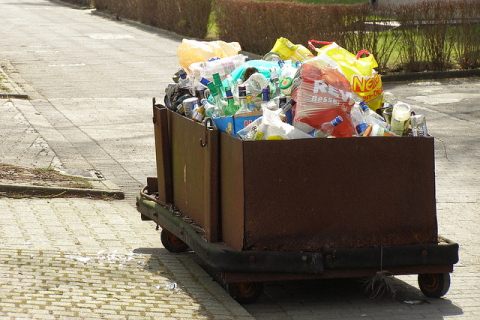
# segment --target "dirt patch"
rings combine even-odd
[[[20,198],[31,197],[42,197],[49,198],[60,197],[100,199],[120,199],[123,197],[112,194],[102,193],[101,191],[95,192],[87,192],[94,189],[88,179],[79,177],[66,175],[49,168],[28,168],[4,164],[0,164],[0,185],[15,186],[15,188],[9,186],[8,191],[0,192],[0,197]],[[73,189],[77,192],[72,192]]]
[[[54,170],[39,168],[27,168],[9,165],[0,164],[0,183],[4,182],[8,184],[16,183],[33,185],[34,186],[61,187],[59,188],[82,188],[87,189],[92,187],[90,183],[85,179],[79,178],[77,177],[64,175]]]

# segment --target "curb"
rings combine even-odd
[[[71,195],[94,196],[99,196],[118,199],[123,200],[125,197],[124,192],[119,190],[103,190],[91,189],[69,188],[46,187],[44,186],[18,185],[0,185],[0,192],[14,192],[23,193],[28,195],[32,195],[40,193],[47,195],[52,195],[52,196],[61,194],[64,195]]]
[[[441,71],[424,72],[412,73],[405,73],[393,74],[381,75],[382,82],[401,82],[410,81],[427,80],[440,79],[463,78],[475,76],[480,76],[480,69],[473,69],[471,70],[463,70]]]
[[[12,93],[0,92],[0,99],[7,99],[11,98],[22,99],[29,99],[28,95],[24,92],[22,88],[20,88],[16,82],[12,80],[10,76],[2,69],[6,69],[10,72],[8,73],[17,72],[13,66],[8,60],[2,59],[0,61],[0,75],[8,82],[16,93]]]

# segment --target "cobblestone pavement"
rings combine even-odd
[[[141,222],[135,209],[125,201],[109,201],[82,199],[18,199],[0,198],[0,319],[246,319],[253,318],[239,305],[203,270],[187,255],[171,254],[161,247],[159,233],[150,222]]]
[[[38,0],[14,1],[0,0],[0,60],[5,62],[4,72],[28,95],[29,100],[0,99],[0,162],[31,167],[51,167],[74,170],[98,170],[110,181],[125,190],[126,201],[95,201],[88,199],[0,199],[0,319],[28,318],[49,319],[60,318],[251,319],[369,319],[480,319],[479,220],[479,130],[479,79],[414,83],[385,84],[385,88],[397,94],[400,100],[411,103],[415,111],[426,115],[429,131],[435,138],[438,228],[440,234],[460,244],[460,262],[455,266],[450,290],[443,299],[427,299],[419,292],[415,276],[398,276],[394,282],[396,296],[371,299],[357,280],[300,281],[267,283],[264,294],[256,304],[239,307],[212,278],[217,278],[214,271],[200,268],[201,263],[192,252],[174,256],[162,248],[154,224],[141,221],[134,205],[134,198],[149,176],[155,176],[153,128],[151,121],[151,98],[156,95],[161,100],[163,89],[179,66],[175,53],[182,39],[168,33],[95,16],[87,10],[79,10],[50,1]],[[385,184],[378,189],[389,188],[387,176]]]

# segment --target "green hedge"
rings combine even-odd
[[[206,36],[209,18],[211,12],[212,0],[93,0],[95,8],[100,11],[105,11],[119,17],[139,21],[139,22],[170,31],[190,37],[203,39]]]
[[[357,5],[334,5],[324,6],[290,2],[274,1],[262,2],[243,0],[93,0],[97,10],[107,11],[120,17],[131,19],[193,38],[202,39],[206,36],[211,15],[220,40],[240,42],[243,50],[262,55],[270,51],[278,38],[285,37],[295,44],[301,44],[307,47],[310,39],[336,42],[351,52],[367,49],[374,54],[378,63],[380,72],[392,71],[402,71],[445,70],[453,68],[477,68],[480,64],[480,1],[474,0],[428,1],[406,5],[392,5],[372,6],[367,4]]]

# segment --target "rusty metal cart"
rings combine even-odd
[[[154,101],[153,102],[157,172],[157,178],[148,178],[147,185],[137,197],[137,208],[143,220],[153,220],[162,228],[161,239],[165,248],[172,252],[181,252],[190,248],[209,265],[219,270],[231,296],[241,303],[253,302],[262,294],[264,281],[337,278],[346,277],[368,277],[387,270],[391,275],[418,274],[419,289],[428,297],[441,297],[448,291],[454,264],[458,262],[458,244],[437,235],[433,137],[310,139],[282,141],[243,141],[218,131],[210,121],[200,124],[173,112]]]

